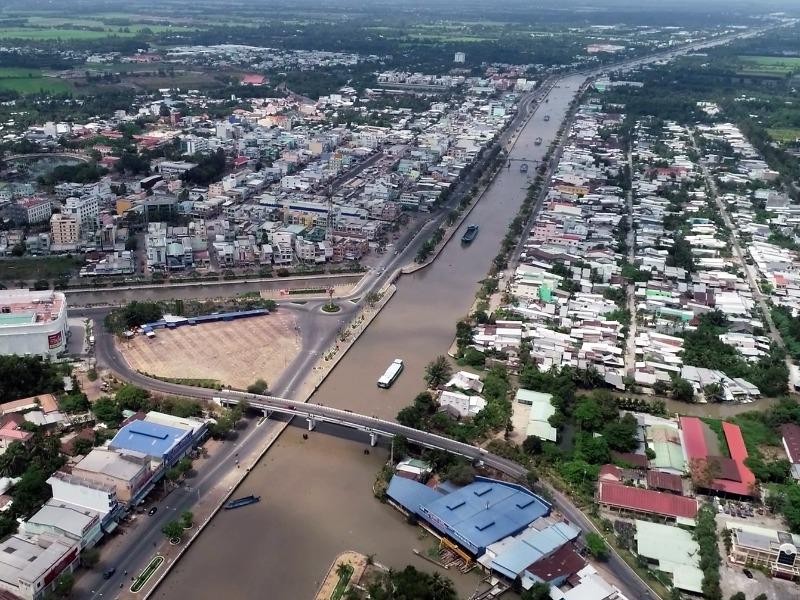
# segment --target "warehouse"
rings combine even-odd
[[[54,358],[66,352],[68,332],[66,299],[63,293],[50,291],[0,290],[0,355],[19,354]]]
[[[387,493],[390,499],[406,511],[429,523],[431,526],[474,556],[481,556],[488,546],[505,538],[523,531],[533,522],[550,513],[550,505],[524,487],[491,479],[477,477],[473,483],[443,494],[444,486],[440,486],[437,491],[415,481],[395,476],[391,480]]]

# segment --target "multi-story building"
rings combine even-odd
[[[731,534],[731,550],[728,557],[732,562],[764,568],[768,570],[772,576],[790,579],[800,579],[800,556],[798,552],[800,545],[800,535],[765,528],[741,522],[727,521],[726,526]]]
[[[160,173],[165,180],[178,179],[186,172],[197,166],[195,163],[184,161],[163,161],[157,165]]]
[[[80,240],[80,225],[78,219],[73,215],[61,213],[55,213],[50,217],[51,237],[51,241],[53,245],[66,247],[75,246]]]
[[[95,448],[83,459],[72,468],[72,475],[87,480],[115,488],[116,496],[120,502],[131,503],[142,496],[147,484],[152,479],[153,474],[149,467],[149,459],[138,453],[122,453],[103,448]]]
[[[50,291],[4,290],[0,292],[0,354],[28,354],[46,357],[56,357],[66,350],[68,333],[66,300],[63,293]]]
[[[6,215],[14,222],[20,224],[35,224],[48,221],[52,213],[52,207],[50,199],[34,196],[33,197],[21,198],[10,204],[5,207]]]
[[[77,219],[80,226],[80,235],[88,235],[93,233],[98,229],[99,223],[99,208],[97,196],[91,194],[80,197],[71,197],[67,198],[62,212],[68,215],[72,215]]]
[[[64,536],[44,533],[37,535],[14,534],[0,543],[0,589],[8,591],[16,597],[26,600],[40,600],[53,590],[58,577],[63,573],[71,573],[77,566],[79,559],[79,543]]]

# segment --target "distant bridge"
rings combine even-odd
[[[13,161],[49,157],[65,157],[78,159],[85,162],[89,162],[91,158],[88,154],[81,152],[40,152],[42,153],[19,154],[9,156],[1,159],[7,161]]]

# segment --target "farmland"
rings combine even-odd
[[[741,72],[750,73],[757,73],[771,75],[788,75],[800,71],[800,57],[783,57],[761,56],[749,56],[745,55],[738,57],[739,61],[745,64]]]
[[[41,71],[36,69],[12,68],[0,68],[0,90],[10,90],[18,92],[22,94],[35,93],[43,90],[48,92],[55,93],[69,91],[73,88],[66,82],[52,77],[44,77]]]
[[[800,139],[800,128],[769,128],[767,131],[772,139],[776,141],[785,143],[788,142],[794,142],[795,140]]]

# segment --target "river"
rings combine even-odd
[[[370,487],[387,454],[378,448],[367,457],[362,453],[367,441],[354,434],[349,438],[331,436],[317,430],[304,442],[300,430],[290,427],[243,484],[242,492],[263,494],[259,506],[219,514],[155,594],[157,598],[218,598],[235,589],[238,598],[312,598],[321,577],[337,554],[348,549],[376,555],[376,561],[398,569],[410,563],[430,571],[434,566],[412,554],[413,547],[425,551],[431,542],[417,539],[418,530],[406,524],[397,512],[373,498]],[[400,279],[394,297],[310,400],[391,419],[423,389],[424,366],[436,355],[445,353],[453,340],[456,321],[468,313],[477,291],[526,192],[527,182],[555,135],[583,78],[577,76],[562,80],[525,126],[510,154],[513,166],[502,170],[466,220],[481,227],[477,238],[468,246],[462,246],[459,232],[430,267]],[[390,390],[377,389],[376,380],[395,357],[404,359],[405,371]],[[466,597],[476,588],[477,576],[446,572],[455,581],[460,597]],[[519,172],[520,159],[531,161],[528,176]],[[536,136],[544,138],[542,145],[535,145]]]

